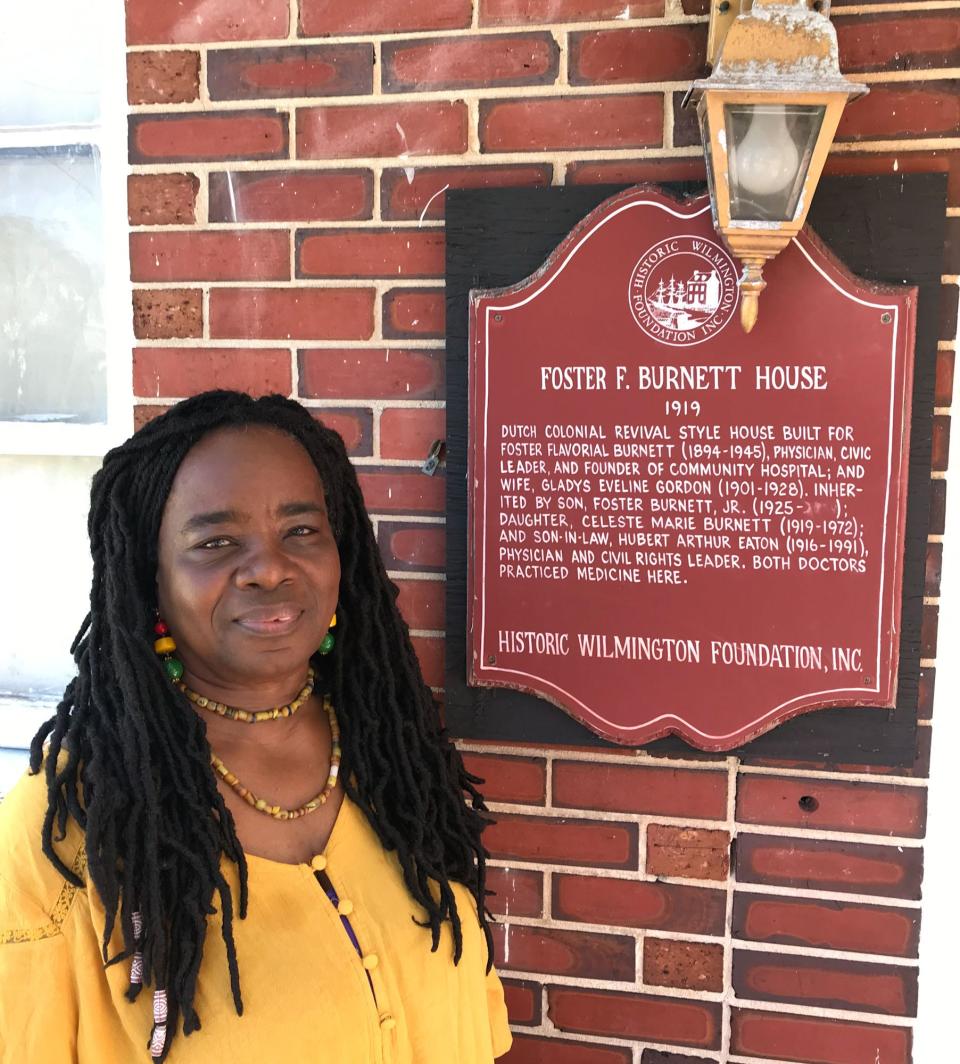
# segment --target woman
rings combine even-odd
[[[501,985],[492,969],[484,899],[483,801],[441,723],[421,675],[341,439],[288,399],[215,391],[180,403],[109,453],[93,482],[89,526],[94,568],[90,611],[73,646],[77,670],[55,715],[33,739],[30,771],[0,807],[0,1061],[21,1064],[123,1064],[143,1060],[374,1064],[484,1064],[510,1047]]]

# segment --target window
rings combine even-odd
[[[127,436],[131,428],[130,352],[132,344],[125,215],[125,59],[122,6],[103,0],[78,5],[71,0],[50,0],[44,5],[18,5],[5,10],[0,47],[0,482],[5,518],[0,524],[0,551],[5,561],[4,608],[0,613],[0,794],[22,772],[27,744],[39,723],[53,710],[72,671],[68,648],[85,612],[90,578],[85,522],[91,478],[104,451]]]

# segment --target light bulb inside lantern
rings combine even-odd
[[[769,196],[785,190],[793,181],[797,173],[799,162],[799,152],[786,124],[786,110],[784,105],[768,105],[754,111],[747,133],[736,148],[736,168],[739,186],[745,192],[758,196]]]

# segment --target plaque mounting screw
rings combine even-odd
[[[872,676],[863,676],[863,682],[866,686],[872,684],[873,680]]]
[[[494,319],[497,323],[502,321],[502,314],[498,313],[494,315]]]
[[[881,324],[890,324],[892,321],[892,316],[889,312],[885,312],[881,314]]]
[[[495,655],[489,655],[487,660],[488,664],[492,665],[495,664],[496,659]]]

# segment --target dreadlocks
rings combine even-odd
[[[158,538],[164,507],[178,468],[190,449],[211,430],[255,425],[275,428],[299,440],[319,472],[341,561],[338,633],[351,652],[313,661],[337,709],[342,731],[342,780],[347,795],[362,809],[385,849],[396,852],[409,895],[426,911],[433,951],[438,948],[442,923],[450,921],[456,964],[462,953],[462,932],[451,880],[465,884],[472,892],[491,964],[491,938],[485,906],[484,806],[476,784],[444,730],[395,603],[397,590],[386,575],[357,481],[340,436],[316,422],[302,406],[279,396],[259,398],[218,390],[181,402],[107,454],[93,481],[88,526],[93,562],[90,609],[71,648],[77,669],[53,718],[43,725],[31,743],[31,772],[45,767],[49,803],[42,831],[42,851],[67,881],[84,885],[56,852],[70,816],[84,829],[89,875],[104,905],[103,958],[108,965],[141,951],[144,981],[168,992],[170,1011],[165,1057],[180,1019],[185,1035],[201,1027],[194,1003],[208,916],[218,898],[234,1006],[242,1014],[239,968],[232,928],[235,908],[242,919],[247,909],[247,867],[231,816],[216,788],[205,724],[169,680],[153,650]],[[221,856],[237,864],[240,896],[236,900],[220,869]],[[108,945],[118,920],[125,949],[108,958]]]

